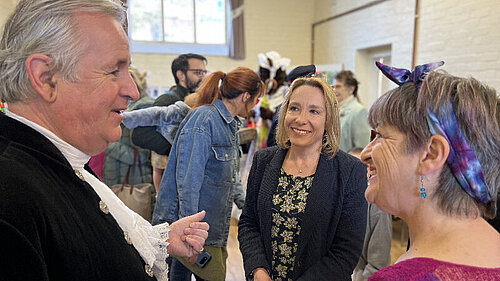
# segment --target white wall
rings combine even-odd
[[[221,70],[226,72],[239,66],[244,66],[258,71],[257,53],[276,50],[281,56],[291,58],[291,65],[310,64],[311,27],[314,11],[314,1],[294,0],[246,0],[245,5],[245,16],[246,56],[245,60],[234,60],[227,57],[215,56],[207,56],[209,70]],[[143,71],[148,71],[152,74],[148,78],[149,86],[169,86],[174,84],[174,80],[170,70],[171,62],[178,54],[167,55],[145,54],[134,53],[132,57],[133,64],[137,66]]]
[[[500,2],[496,0],[421,0],[420,22],[417,43],[417,55],[416,60],[417,64],[444,59],[446,63],[443,68],[453,74],[461,76],[473,76],[500,90],[500,9]],[[311,57],[311,27],[312,23],[372,2],[371,0],[247,0],[245,4],[245,26],[247,55],[245,60],[233,60],[226,57],[209,56],[209,69],[228,71],[238,66],[246,66],[258,70],[257,53],[276,49],[281,55],[292,59],[292,65],[309,64]],[[346,69],[356,70],[358,53],[381,46],[390,46],[392,66],[411,68],[415,0],[390,0],[319,25],[315,29],[315,42],[314,55],[316,64],[334,64],[343,63]],[[173,82],[170,65],[176,54],[166,55],[132,54],[133,63],[143,71],[150,71],[149,84],[153,86],[171,86]],[[16,0],[0,0],[0,25],[2,26],[8,15],[13,10]],[[362,81],[361,91],[366,86],[369,82]]]
[[[5,22],[10,14],[14,9],[15,5],[18,2],[15,0],[0,0],[0,35],[3,31],[3,27]]]
[[[339,63],[344,64],[345,69],[354,71],[360,83],[359,94],[361,101],[366,105],[370,105],[376,97],[370,96],[371,78],[367,75],[372,72],[365,63],[372,61],[360,54],[369,54],[383,46],[388,46],[391,52],[391,63],[396,66],[407,68],[411,67],[411,58],[413,31],[414,0],[399,0],[395,1],[387,1],[337,18],[316,26],[315,35],[314,62],[320,64]],[[330,10],[330,15],[320,14],[321,18],[316,17],[315,22],[362,6],[373,1],[359,0],[316,0],[316,14],[319,11]],[[363,62],[358,61],[361,57],[365,58]]]
[[[229,71],[239,66],[245,66],[257,71],[258,67],[257,53],[274,50],[278,52],[283,56],[290,58],[292,65],[310,64],[311,39],[310,35],[314,12],[314,1],[294,0],[246,0],[245,5],[246,58],[242,60],[234,60],[227,57],[215,56],[207,56],[209,70],[216,70]],[[148,54],[132,53],[132,61],[141,71],[149,71],[148,82],[150,86],[170,86],[174,84],[174,80],[170,70],[171,62],[179,54]],[[7,17],[13,10],[17,0],[0,0],[0,22],[2,26]]]
[[[416,63],[420,64],[435,61],[444,60],[446,64],[443,68],[452,74],[459,76],[473,76],[500,91],[500,10],[500,2],[496,0],[439,0],[421,0],[417,42]],[[345,68],[361,74],[366,71],[358,68],[362,63],[357,62],[360,53],[384,45],[391,47],[391,65],[410,69],[412,61],[414,26],[415,0],[391,0],[354,12],[319,25],[315,28],[315,63],[321,64],[338,63],[344,64]],[[315,22],[372,2],[367,0],[316,0],[315,13]],[[362,87],[370,85],[370,81],[361,81],[360,92],[363,101],[363,95],[369,95],[368,89]],[[365,97],[364,100],[372,101],[374,97]]]
[[[419,64],[433,61],[444,60],[445,64],[444,69],[457,76],[472,76],[490,85],[500,92],[500,0],[477,0],[473,1],[461,0],[445,0],[441,1],[421,0],[421,19],[418,43],[418,49],[417,63]]]

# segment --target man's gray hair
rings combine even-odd
[[[64,80],[74,82],[78,80],[76,66],[87,45],[84,38],[79,38],[74,17],[76,13],[94,13],[112,16],[125,28],[126,22],[126,10],[123,3],[118,0],[20,0],[14,12],[5,24],[0,45],[0,99],[9,102],[24,102],[34,95],[34,91],[31,86],[25,64],[28,57],[32,54],[38,53],[48,55],[52,60],[49,66],[51,74],[60,73]]]

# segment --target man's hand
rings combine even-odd
[[[200,222],[205,216],[205,211],[203,211],[198,213],[181,219],[170,224],[169,241],[168,239],[169,244],[167,248],[169,255],[173,256],[182,257],[187,259],[196,261],[197,255],[202,251],[205,241],[208,236],[209,225],[205,222]]]

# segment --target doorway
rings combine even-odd
[[[391,45],[381,46],[357,50],[356,54],[355,73],[360,85],[358,90],[361,103],[368,108],[372,105],[375,100],[380,96],[396,86],[395,84],[391,84],[388,79],[384,79],[383,75],[376,66],[374,62],[378,61],[387,65],[391,65]]]

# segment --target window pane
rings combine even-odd
[[[196,42],[203,44],[226,44],[225,12],[226,10],[225,4],[225,0],[196,0]]]
[[[161,0],[150,0],[146,1],[140,0],[129,0],[128,2],[130,18],[130,31],[132,40],[143,41],[162,41],[162,27]]]
[[[194,22],[193,5],[193,1],[189,0],[164,0],[165,41],[169,42],[186,43],[194,43]]]

